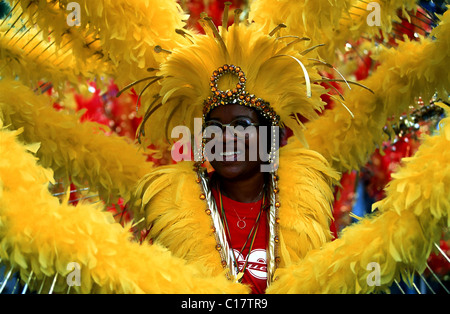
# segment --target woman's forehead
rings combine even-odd
[[[233,104],[228,105],[219,106],[212,110],[209,114],[209,119],[213,119],[218,120],[224,122],[230,122],[235,119],[239,117],[247,117],[257,122],[259,121],[257,112],[253,109],[241,105]]]

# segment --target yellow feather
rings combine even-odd
[[[48,290],[54,275],[58,273],[58,279],[55,283],[54,292],[67,292],[67,264],[75,262],[81,266],[81,287],[74,286],[72,292],[85,293],[245,293],[249,290],[241,285],[234,284],[226,279],[222,274],[207,278],[203,275],[203,270],[196,265],[189,265],[184,261],[174,257],[166,250],[158,245],[143,245],[130,241],[131,233],[115,222],[111,214],[101,210],[101,205],[81,204],[75,207],[65,203],[60,204],[47,189],[48,182],[45,169],[36,164],[36,160],[16,138],[17,133],[0,130],[0,146],[7,149],[8,154],[1,154],[0,171],[0,200],[2,205],[0,209],[2,244],[0,255],[3,262],[19,271],[22,279],[26,280],[32,270],[37,278],[35,287],[39,288],[47,276],[44,294]],[[34,178],[34,184],[28,184],[20,177],[23,166],[27,168],[27,174]]]

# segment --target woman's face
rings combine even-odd
[[[261,163],[258,147],[259,143],[259,135],[258,128],[260,121],[258,115],[255,110],[239,105],[227,105],[220,106],[211,111],[206,121],[207,126],[215,126],[209,130],[219,131],[221,125],[231,123],[234,127],[234,131],[228,126],[223,128],[221,132],[212,136],[208,136],[208,132],[205,132],[206,136],[205,153],[207,159],[218,174],[223,177],[229,180],[238,180],[241,178],[246,178],[259,172]],[[239,133],[239,129],[246,130]]]

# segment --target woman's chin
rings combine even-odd
[[[242,179],[252,175],[250,174],[255,171],[260,172],[260,164],[257,162],[250,162],[235,160],[224,160],[222,161],[214,161],[210,163],[218,175],[226,179],[231,180]],[[255,168],[255,170],[251,169]]]

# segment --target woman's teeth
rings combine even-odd
[[[234,152],[224,152],[220,153],[220,156],[227,156],[240,155],[241,153],[241,151],[238,151]]]

